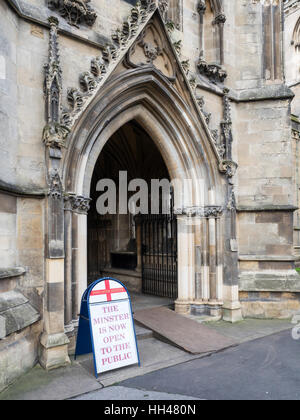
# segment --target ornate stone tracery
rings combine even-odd
[[[150,22],[149,17],[156,9],[156,3],[151,0],[138,1],[131,11],[130,16],[124,23],[122,28],[115,31],[112,35],[112,44],[106,46],[101,55],[92,59],[90,71],[83,72],[79,78],[79,88],[74,87],[67,89],[67,99],[70,109],[64,109],[61,114],[60,123],[67,130],[62,130],[56,126],[45,130],[45,144],[52,142],[58,146],[63,148],[65,139],[61,141],[59,135],[67,136],[68,132],[99,89],[123,55],[126,57],[124,63],[129,68],[134,68],[146,65],[156,66],[173,84],[175,82],[177,71],[174,66],[174,52],[180,54],[182,42],[173,45],[173,53],[167,44],[155,23],[155,19]],[[221,172],[226,173],[228,177],[233,173],[232,166],[227,163],[223,165],[222,161],[229,161],[226,145],[229,141],[231,126],[227,116],[221,124],[221,132],[222,140],[217,130],[211,130],[211,141],[219,161],[219,168]],[[192,95],[195,95],[195,90],[197,86],[197,78],[189,71],[189,60],[180,62],[181,69],[185,72]],[[214,78],[221,82],[225,79],[226,73],[220,66],[208,66],[207,67],[214,74]],[[196,101],[207,125],[209,124],[211,115],[205,112],[200,100]],[[216,20],[224,21],[222,14],[218,13]],[[148,24],[144,29],[139,29],[147,20]],[[140,30],[139,36],[134,42],[130,41],[137,35]]]
[[[47,123],[43,132],[43,142],[47,147],[59,150],[65,146],[66,139],[69,133],[69,129],[65,126],[60,124],[60,116],[62,105],[61,106],[62,96],[62,71],[60,65],[60,61],[58,41],[58,20],[54,17],[50,17],[49,20],[50,27],[49,38],[49,54],[48,63],[44,65],[45,75],[44,92],[46,100],[46,117]]]
[[[52,10],[57,10],[63,18],[65,18],[69,24],[78,28],[81,23],[84,23],[89,26],[93,26],[97,18],[97,14],[96,13],[89,4],[91,0],[48,0],[48,7]]]
[[[49,194],[53,200],[59,200],[62,198],[63,194],[63,188],[61,179],[59,173],[57,169],[55,169],[50,172],[49,183]]]
[[[47,99],[46,108],[47,119],[48,123],[53,122],[59,122],[59,113],[61,105],[62,77],[61,79],[62,72],[60,65],[60,61],[58,45],[58,35],[57,33],[58,21],[55,17],[50,17],[49,20],[50,27],[49,42],[49,56],[48,63],[44,67],[45,73],[45,77],[44,92]]]
[[[151,65],[155,67],[165,75],[170,81],[174,82],[176,76],[176,72],[173,64],[170,50],[158,28],[153,20],[151,20],[146,28],[142,31],[137,40],[129,50],[126,55],[124,64],[129,68],[135,68],[147,65]]]
[[[79,114],[87,105],[92,96],[99,88],[116,64],[121,55],[124,54],[138,31],[145,23],[156,9],[156,2],[153,0],[139,0],[131,10],[130,16],[123,24],[122,28],[115,31],[112,35],[112,43],[104,48],[101,55],[91,60],[91,68],[89,72],[84,72],[79,78],[80,89],[73,87],[68,89],[67,94],[67,99],[71,109],[64,109],[62,113],[61,122],[63,125],[71,129]]]

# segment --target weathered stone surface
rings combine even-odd
[[[6,335],[6,319],[5,317],[0,315],[0,339],[3,339]]]
[[[285,292],[283,291],[292,292],[300,292],[300,276],[294,271],[290,269],[289,274],[283,274],[278,271],[271,272],[269,271],[265,273],[263,271],[251,272],[244,272],[240,274],[239,279],[239,285],[241,291],[270,291]]]
[[[0,268],[0,280],[3,279],[5,279],[13,277],[17,277],[23,275],[26,271],[25,269],[21,267],[16,267],[18,268]]]
[[[300,297],[299,293],[263,292],[241,292],[240,296],[243,315],[245,317],[264,319],[270,318],[289,319],[300,310]]]
[[[9,291],[11,292],[1,293],[0,296],[0,305],[1,329],[2,335],[0,335],[0,339],[2,339],[14,332],[19,331],[38,321],[40,317],[39,313],[31,306],[27,298],[19,292],[15,291]]]

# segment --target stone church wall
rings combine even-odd
[[[280,45],[276,44],[278,54],[265,60],[264,50],[271,47],[267,43],[263,26],[269,17],[258,0],[225,0],[223,12],[215,17],[209,5],[204,23],[205,39],[201,41],[201,23],[198,0],[185,0],[181,17],[183,26],[177,23],[170,36],[179,49],[180,60],[189,62],[190,76],[197,75],[195,91],[212,135],[221,138],[220,124],[224,117],[224,93],[222,85],[199,75],[198,65],[203,41],[205,59],[221,61],[227,73],[224,83],[229,89],[232,126],[232,159],[240,165],[234,179],[237,211],[237,236],[239,260],[239,276],[240,298],[244,317],[288,317],[300,308],[300,289],[297,275],[294,270],[293,215],[296,206],[294,161],[295,147],[292,143],[290,111],[299,115],[298,85],[292,88],[297,97],[292,101],[292,93],[285,85],[278,58],[282,52]],[[49,40],[48,16],[55,15],[59,20],[59,49],[63,80],[62,105],[67,108],[67,88],[79,88],[79,75],[90,70],[91,58],[99,56],[104,46],[111,38],[112,32],[121,26],[135,1],[128,0],[92,0],[91,5],[98,16],[93,26],[82,25],[78,28],[69,25],[57,11],[48,9],[46,0],[7,0],[0,3],[0,270],[0,353],[0,390],[37,362],[39,337],[43,329],[45,313],[53,320],[56,315],[55,309],[56,301],[49,304],[46,285],[54,296],[59,290],[51,291],[51,286],[45,282],[46,197],[49,189],[46,180],[45,149],[42,139],[43,130],[46,124],[43,67],[48,62]],[[16,291],[21,294],[25,306],[30,305],[28,320],[24,315],[25,324],[14,323],[14,328],[7,328],[2,318],[16,306],[19,296],[10,295]],[[297,79],[296,58],[289,44],[286,49],[287,55],[286,78],[291,84]],[[290,14],[285,38],[290,41],[297,14]],[[224,18],[223,13],[226,18],[223,36],[223,46],[215,43]],[[60,259],[59,275],[63,279],[63,258]],[[221,19],[220,27],[211,21],[216,18]],[[283,28],[276,28],[279,36]],[[65,308],[59,307],[61,314]]]

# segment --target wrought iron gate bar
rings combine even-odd
[[[144,215],[140,217],[142,240],[142,282],[143,293],[176,299],[178,295],[177,274],[177,220],[175,214],[164,215],[161,214],[157,215]]]

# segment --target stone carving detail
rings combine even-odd
[[[52,122],[45,126],[43,133],[43,141],[46,147],[56,148],[60,149],[66,147],[66,140],[70,130],[58,123]]]
[[[226,17],[225,15],[221,13],[220,15],[219,13],[218,17],[217,15],[213,23],[214,24],[218,25],[220,24],[224,24],[226,21]]]
[[[234,190],[234,188],[232,188],[226,208],[227,208],[227,210],[231,211],[235,211],[236,209],[236,200]]]
[[[206,76],[211,82],[216,83],[223,83],[227,76],[226,71],[222,67],[224,60],[224,25],[226,21],[226,17],[223,11],[222,2],[211,2],[211,7],[214,14],[214,19],[212,24],[217,26],[214,37],[216,38],[215,47],[218,51],[219,57],[215,57],[215,62],[208,63],[205,59],[205,22],[204,18],[206,10],[206,0],[199,0],[197,7],[197,10],[200,16],[200,55],[197,66],[199,70],[200,74]]]
[[[221,129],[223,136],[224,146],[226,153],[226,157],[231,160],[231,154],[232,132],[232,126],[231,113],[230,102],[228,96],[229,91],[228,89],[224,89],[223,104],[223,120],[221,123]]]
[[[168,18],[168,13],[169,1],[167,0],[159,0],[159,10],[164,21],[165,22],[167,22]]]
[[[216,83],[218,82],[223,83],[227,76],[227,72],[219,65],[215,64],[208,64],[204,59],[200,58],[197,65],[198,68],[200,73],[201,74],[207,77],[212,82]]]
[[[158,25],[156,20],[150,20],[147,26],[140,34],[137,40],[127,52],[124,63],[127,68],[135,68],[147,65],[153,65],[166,77],[172,82],[174,82],[176,78],[176,71],[174,59],[174,51],[166,40],[164,35],[161,31],[160,25]]]
[[[56,10],[66,19],[69,24],[78,28],[81,23],[84,23],[89,26],[93,26],[97,18],[97,14],[96,13],[89,4],[91,0],[48,0],[48,7],[52,10]]]
[[[145,55],[147,58],[149,63],[153,63],[153,62],[161,53],[161,49],[158,47],[153,46],[153,45],[148,43],[144,43],[144,51]]]
[[[212,140],[218,154],[221,160],[224,158],[225,150],[224,144],[220,141],[219,131],[217,129],[214,129],[210,130],[212,136]],[[197,97],[197,103],[205,119],[206,124],[209,126],[211,119],[211,113],[206,112],[204,108],[205,104],[205,101],[203,96],[199,97]]]
[[[232,126],[231,111],[229,95],[229,89],[225,88],[223,91],[224,94],[223,99],[223,121],[220,122],[223,139],[224,155],[224,160],[222,164],[222,168],[228,178],[232,178],[235,174],[238,166],[235,162],[232,161]]]
[[[62,198],[63,194],[63,188],[61,179],[59,173],[57,169],[53,169],[50,173],[49,182],[49,193],[48,193],[52,199],[56,200],[60,200]]]
[[[122,28],[116,30],[112,35],[112,42],[104,48],[100,55],[91,60],[91,64],[90,71],[82,73],[79,77],[79,88],[73,87],[67,89],[67,101],[69,105],[69,109],[63,109],[60,121],[61,127],[56,126],[50,130],[45,130],[45,143],[49,142],[53,139],[53,143],[63,147],[64,142],[67,135],[67,130],[71,129],[79,115],[86,107],[95,94],[103,84],[122,55],[126,55],[126,62],[130,68],[138,66],[130,61],[130,55],[134,50],[136,45],[142,48],[144,55],[146,59],[144,64],[152,64],[160,55],[164,55],[164,46],[157,43],[156,35],[154,38],[155,44],[144,38],[146,31],[142,31],[134,46],[134,38],[137,34],[142,26],[148,21],[152,13],[157,9],[156,0],[141,0],[132,8],[129,17],[123,24]],[[223,143],[220,143],[219,135],[216,131],[212,133],[211,141],[214,146],[216,154],[220,163],[219,166],[220,171],[227,174],[227,176],[231,176],[236,168],[234,163],[231,165],[230,159],[226,159],[226,155]],[[190,86],[191,94],[195,96],[195,90],[197,86],[197,80],[195,76],[190,73],[190,65],[189,60],[181,61],[178,57],[178,63],[186,75],[186,80]],[[216,80],[224,81],[227,73],[219,66],[215,65],[215,71],[212,66],[207,65]],[[194,98],[204,116],[207,126],[210,122],[211,114],[205,112],[203,108],[205,104],[203,98]],[[179,56],[182,43],[177,41],[177,45],[173,45],[175,51]],[[174,75],[167,76],[169,80],[174,81]],[[223,123],[227,123],[226,117]],[[61,133],[62,139],[58,136]]]
[[[72,87],[67,90],[67,100],[70,108],[62,111],[61,124],[69,129],[71,129],[77,118],[79,113],[87,106],[88,101],[104,82],[106,78],[122,53],[124,53],[142,25],[144,25],[148,18],[156,9],[156,0],[139,0],[131,10],[130,16],[123,24],[122,28],[115,31],[112,35],[112,42],[104,48],[100,56],[92,59],[90,71],[82,73],[79,78],[79,88]],[[148,50],[148,54],[153,60],[155,55],[149,45]]]
[[[183,60],[182,62],[181,60],[181,64],[183,71],[186,72],[184,73],[188,75],[190,67],[190,61],[188,60]]]
[[[220,143],[220,138],[218,129],[213,129],[212,131],[211,129],[212,139],[213,137],[213,142],[221,159],[224,159],[225,151],[225,147],[223,143],[221,141]]]
[[[205,101],[204,96],[199,96],[195,99],[197,99],[197,103],[199,107],[199,108],[203,115],[205,119],[207,125],[209,125],[211,120],[211,113],[207,113],[204,108],[205,104]]]
[[[232,143],[232,128],[231,111],[229,95],[229,89],[224,88],[223,103],[223,119],[220,124],[221,128],[221,136],[218,129],[210,129],[209,126],[211,118],[211,113],[207,113],[204,108],[205,104],[204,96],[199,96],[196,98],[198,106],[200,110],[204,117],[206,123],[211,134],[213,144],[217,153],[219,160],[219,169],[221,172],[226,174],[227,178],[231,178],[235,175],[237,168],[237,164],[232,161],[231,145]]]
[[[175,41],[173,44],[173,46],[176,52],[179,56],[181,55],[182,45],[182,40],[177,40],[179,41]]]
[[[64,198],[65,204],[65,210],[69,210],[82,214],[87,214],[90,208],[90,203],[91,199],[90,198],[86,198],[82,196],[78,196],[75,194],[65,194]]]
[[[178,209],[177,208],[174,212],[175,215],[183,215],[189,217],[197,217],[214,218],[218,218],[222,215],[224,210],[223,207],[219,206],[209,206],[197,207],[193,206],[195,207],[186,207]]]
[[[236,173],[238,166],[236,163],[231,160],[226,160],[222,161],[219,167],[220,171],[224,173],[225,173],[228,178],[232,178]]]
[[[46,107],[47,119],[48,123],[53,122],[59,122],[59,113],[61,105],[62,78],[62,73],[60,65],[60,61],[58,43],[58,36],[57,31],[58,25],[58,21],[55,17],[50,17],[49,20],[50,25],[49,42],[49,54],[48,63],[44,65],[45,75],[44,93],[47,99]]]
[[[162,54],[162,49],[160,46],[156,46],[149,42],[145,42],[144,37],[145,39],[145,31],[143,31],[140,38],[140,42],[137,44],[143,48],[144,54],[147,59],[147,63],[151,63],[151,64],[156,60],[158,56]]]
[[[204,214],[206,218],[217,218],[221,216],[223,212],[223,208],[218,206],[206,206],[204,210]]]
[[[50,17],[49,20],[50,25],[49,40],[49,54],[48,63],[44,66],[45,74],[44,92],[46,100],[46,114],[47,124],[44,129],[43,134],[43,142],[47,147],[59,149],[65,147],[65,142],[69,132],[68,128],[60,124],[61,103],[62,81],[62,71],[60,65],[60,60],[58,42],[58,20],[54,17]]]
[[[206,10],[206,0],[199,0],[199,2],[197,6],[197,10],[200,15],[201,15],[205,14]]]

